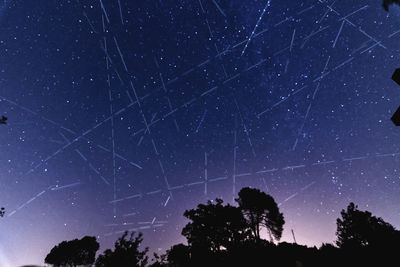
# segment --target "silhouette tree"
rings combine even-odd
[[[85,236],[81,240],[76,239],[69,241],[64,241],[57,245],[52,248],[50,252],[45,259],[45,263],[50,264],[57,267],[74,267],[80,265],[90,265],[94,263],[95,259],[95,254],[99,248],[99,244],[94,237]]]
[[[167,254],[158,255],[157,253],[153,253],[153,257],[152,262],[148,267],[168,267],[170,266],[167,260]]]
[[[383,0],[383,4],[382,4],[385,10],[387,11],[389,10],[389,6],[393,4],[395,4],[400,5],[400,0]]]
[[[103,254],[99,255],[94,266],[99,267],[143,267],[147,265],[148,259],[146,255],[148,251],[147,247],[140,251],[139,250],[140,245],[143,240],[141,232],[135,237],[135,232],[131,232],[130,236],[127,230],[115,243],[114,250],[109,249],[105,250]]]
[[[381,218],[377,218],[367,211],[360,211],[354,203],[350,203],[348,206],[346,211],[342,209],[341,213],[342,219],[338,218],[337,221],[337,239],[336,243],[339,248],[357,248],[369,246],[376,247],[376,248],[386,246],[394,245],[400,241],[399,236],[399,232],[390,224],[386,222]]]
[[[279,210],[278,206],[272,196],[269,195],[257,189],[246,187],[240,190],[239,194],[239,198],[235,199],[238,203],[241,210],[253,234],[254,239],[259,242],[260,238],[260,230],[263,225],[268,231],[270,235],[271,242],[273,242],[273,238],[279,241],[281,237],[284,223],[285,223],[283,215]]]
[[[216,199],[215,204],[210,201],[208,201],[206,205],[202,204],[198,204],[197,209],[187,210],[184,212],[184,216],[191,220],[182,230],[182,235],[186,237],[189,245],[196,250],[207,250],[213,252],[218,252],[222,249],[227,249],[231,246],[245,239],[247,235],[246,222],[240,210],[236,207],[229,205],[223,206],[223,199]]]
[[[6,208],[2,207],[0,209],[0,217],[4,217],[5,213],[5,209]]]
[[[187,246],[183,244],[179,244],[172,246],[167,252],[167,259],[170,267],[183,267],[190,266],[190,248]]]

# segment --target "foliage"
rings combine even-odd
[[[240,210],[236,207],[229,205],[223,206],[223,200],[217,198],[214,205],[213,201],[208,201],[206,205],[202,204],[198,204],[197,209],[188,210],[183,213],[185,217],[191,220],[183,229],[182,233],[187,239],[189,245],[197,250],[202,249],[214,252],[229,248],[233,244],[240,242],[245,239],[247,235],[246,222]]]
[[[167,259],[167,255],[166,254],[160,255],[156,254],[158,253],[153,253],[153,257],[152,262],[148,267],[166,267],[171,266],[168,263]]]
[[[330,244],[322,244],[319,249],[293,243],[282,242],[277,244],[260,238],[259,234],[261,226],[267,228],[275,239],[279,239],[282,235],[284,220],[283,216],[273,198],[257,189],[243,188],[239,193],[238,199],[239,207],[224,204],[222,200],[209,201],[205,204],[200,204],[194,209],[185,211],[184,216],[191,221],[183,228],[182,233],[187,239],[188,244],[178,244],[171,247],[165,254],[160,256],[155,254],[150,267],[257,266],[278,266],[282,267],[305,266],[309,267],[326,266],[394,266],[392,262],[397,261],[397,247],[400,242],[400,232],[382,219],[374,216],[368,211],[360,211],[354,203],[350,203],[346,210],[342,210],[341,217],[337,219],[337,246]],[[115,248],[105,250],[96,260],[95,267],[144,267],[148,264],[147,249],[139,250],[142,240],[142,234],[125,232],[115,243]],[[93,263],[95,254],[98,249],[98,244],[94,238],[86,237],[80,240],[65,241],[54,247],[46,258],[46,262],[59,267],[66,266],[89,265]],[[88,240],[84,245],[81,240]]]
[[[257,189],[247,187],[241,189],[239,193],[239,198],[236,199],[242,212],[245,217],[250,228],[253,234],[254,239],[258,241],[260,240],[260,232],[262,225],[269,231],[270,235],[271,242],[273,242],[273,238],[280,240],[282,234],[283,228],[284,223],[285,223],[283,215],[279,210],[278,206],[272,196],[269,195]]]
[[[76,239],[69,241],[64,241],[52,248],[50,252],[45,259],[45,263],[52,264],[53,266],[60,267],[62,266],[69,267],[81,265],[89,265],[94,263],[95,259],[95,254],[99,248],[99,244],[94,237],[85,236],[81,240]]]
[[[360,211],[354,203],[350,203],[348,206],[346,211],[342,209],[341,213],[342,219],[338,218],[337,221],[337,233],[336,231],[337,239],[336,244],[342,248],[355,248],[369,246],[382,246],[390,242],[390,243],[395,242],[396,238],[399,242],[399,233],[393,226],[386,222],[381,218],[377,218],[367,211]]]
[[[178,244],[173,246],[172,246],[170,250],[167,251],[167,259],[169,263],[169,266],[174,267],[190,266],[190,247],[187,246],[183,244]]]
[[[146,255],[148,251],[147,247],[140,251],[139,248],[143,240],[141,232],[135,238],[135,232],[129,233],[127,230],[115,243],[114,250],[109,249],[105,250],[103,254],[99,255],[94,266],[99,267],[143,267],[147,265],[148,259]]]

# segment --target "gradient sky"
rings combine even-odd
[[[335,235],[335,220],[350,201],[400,228],[399,129],[392,124],[390,117],[400,104],[400,88],[390,78],[395,68],[400,66],[400,8],[393,6],[388,14],[382,9],[380,1],[316,1],[282,1],[250,0],[141,1],[115,0],[86,1],[82,0],[4,0],[0,5],[0,110],[10,120],[0,128],[0,204],[6,208],[6,216],[0,220],[0,265],[5,267],[26,264],[42,264],[49,250],[61,241],[91,235],[98,236],[102,251],[112,245],[125,229],[144,232],[145,244],[162,253],[174,243],[185,241],[179,233],[186,222],[182,212],[210,199],[221,197],[230,204],[242,186],[258,187],[275,198],[284,214],[286,221],[283,240],[292,242],[290,229],[294,229],[298,243],[318,246],[323,242],[333,242]]]

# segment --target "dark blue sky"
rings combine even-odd
[[[350,201],[400,227],[399,131],[389,119],[400,103],[400,89],[390,78],[395,68],[399,67],[400,9],[393,6],[388,14],[381,7],[380,1],[270,1],[269,7],[266,0],[236,1],[221,0],[179,1],[130,1],[126,0],[76,1],[57,0],[17,1],[8,0],[0,3],[0,113],[9,117],[9,124],[0,128],[0,203],[8,211],[0,223],[0,266],[13,266],[31,263],[40,264],[53,245],[65,240],[90,235],[97,236],[104,251],[126,230],[141,231],[152,250],[163,252],[172,244],[183,241],[180,232],[185,223],[183,211],[209,199],[220,197],[230,203],[242,186],[258,187],[274,197],[284,213],[286,221],[283,240],[292,241],[289,229],[293,229],[300,244],[317,245],[334,240],[335,220]]]

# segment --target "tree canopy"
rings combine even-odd
[[[208,201],[206,205],[202,204],[199,204],[196,209],[188,210],[184,212],[184,216],[191,220],[183,229],[182,233],[187,239],[189,245],[198,249],[204,249],[214,251],[219,251],[222,249],[226,249],[236,243],[240,242],[246,238],[247,234],[247,227],[246,222],[240,210],[236,207],[229,205],[223,205],[223,199],[216,199],[214,204],[212,201]]]
[[[99,255],[94,266],[99,267],[143,267],[147,265],[148,259],[146,255],[148,251],[147,247],[140,251],[139,249],[141,244],[143,240],[141,232],[136,237],[134,232],[129,233],[127,230],[114,244],[114,250],[109,249],[105,250],[103,254]]]
[[[167,259],[170,266],[178,266],[176,267],[189,266],[190,264],[190,248],[187,246],[183,244],[176,244],[178,245],[173,245],[167,252]]]
[[[399,231],[396,230],[393,226],[382,219],[374,216],[368,211],[360,211],[354,203],[350,203],[347,208],[347,210],[342,210],[341,213],[342,218],[337,218],[337,233],[336,231],[337,239],[336,244],[342,248],[356,248],[370,246],[380,247],[395,243],[396,241],[400,241]]]
[[[95,237],[86,236],[79,240],[75,239],[70,241],[64,241],[57,245],[52,248],[50,252],[45,259],[45,263],[50,264],[56,267],[74,267],[80,265],[90,265],[94,263],[95,259],[95,255],[99,247],[99,243],[97,242]]]
[[[274,199],[258,189],[244,188],[239,191],[238,206],[232,206],[224,203],[222,199],[218,199],[199,205],[193,209],[185,211],[184,216],[190,220],[181,232],[187,238],[187,244],[178,244],[173,246],[160,256],[155,253],[152,263],[148,265],[147,248],[140,248],[143,240],[141,232],[136,235],[127,231],[115,242],[114,249],[108,249],[99,255],[95,263],[95,267],[187,267],[220,266],[280,266],[284,267],[301,266],[392,266],[398,255],[397,248],[400,241],[400,232],[381,218],[373,216],[369,211],[360,211],[354,203],[350,203],[346,210],[341,210],[341,218],[337,218],[337,237],[336,246],[329,244],[323,244],[319,249],[294,243],[281,242],[276,244],[260,237],[260,228],[264,227],[270,232],[271,238],[278,240],[282,235],[284,219]],[[93,264],[95,255],[99,245],[94,237],[85,237],[80,240],[65,241],[54,247],[46,258],[46,262],[56,267],[68,267]]]
[[[285,223],[283,214],[279,210],[278,206],[272,196],[269,195],[257,189],[247,187],[240,189],[239,196],[236,200],[253,234],[254,240],[260,240],[260,231],[263,226],[267,229],[270,235],[271,242],[273,242],[273,238],[279,241],[282,235],[283,227],[284,223]]]

